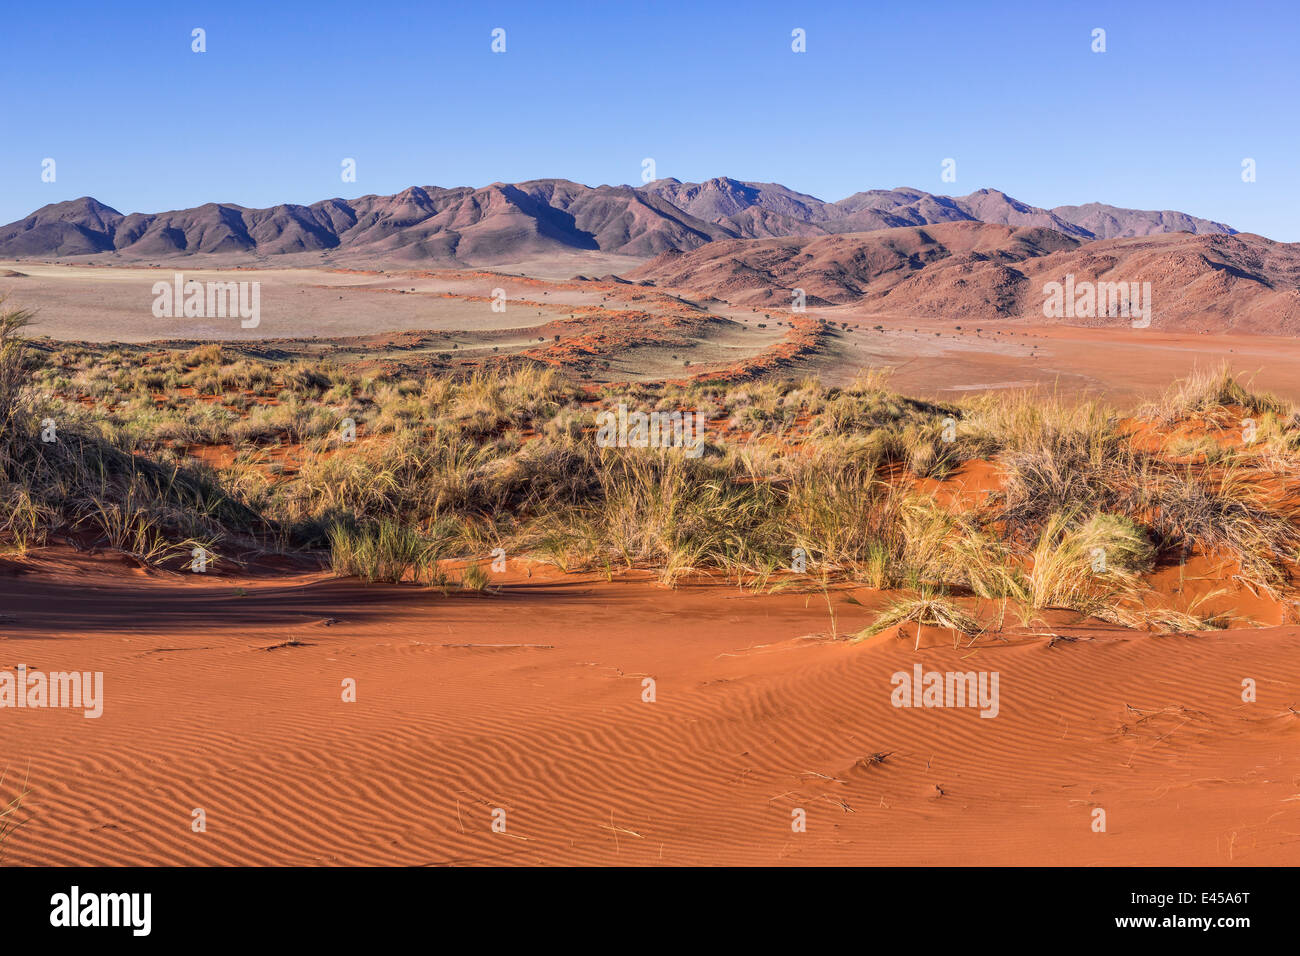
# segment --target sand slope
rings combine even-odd
[[[1286,627],[1181,637],[1058,630],[1084,639],[1071,643],[1034,637],[957,652],[942,634],[927,634],[921,649],[887,635],[858,646],[806,636],[830,629],[821,595],[754,596],[724,586],[665,591],[646,581],[515,574],[497,597],[477,597],[338,581],[318,573],[242,580],[140,573],[108,559],[54,556],[23,564],[36,573],[0,575],[0,664],[104,671],[106,705],[97,721],[67,710],[0,710],[1,765],[30,774],[29,821],[5,846],[5,862],[20,864],[852,864],[1283,864],[1300,862],[1300,715],[1296,714],[1300,629]],[[974,710],[895,709],[889,675],[920,660],[929,669],[998,670],[1001,714],[982,720]],[[840,629],[861,626],[870,614],[836,600]],[[1240,701],[1242,677],[1258,680],[1258,702]],[[357,680],[358,702],[342,703],[340,681]],[[807,810],[807,833],[790,831],[793,808]],[[1108,813],[1108,833],[1091,832],[1091,810]],[[491,833],[492,809],[505,808],[507,833]],[[194,808],[207,812],[207,833],[190,830]],[[642,702],[645,676],[656,679],[656,701]]]

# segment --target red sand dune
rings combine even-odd
[[[141,572],[114,560],[55,551],[0,566],[0,638],[4,666],[104,671],[106,703],[99,720],[68,710],[8,710],[1,766],[31,777],[25,824],[4,846],[6,862],[21,864],[660,864],[1293,864],[1300,862],[1299,627],[1289,626],[1175,637],[1068,627],[1028,634],[955,651],[948,635],[926,631],[920,648],[887,634],[857,645],[825,638],[830,624],[822,595],[765,595],[714,585],[667,591],[639,578],[598,579],[514,568],[495,597],[339,581],[318,573],[252,579]],[[891,705],[891,675],[918,663],[935,670],[997,670],[1001,712],[990,720],[969,709],[897,709]],[[861,627],[872,615],[834,596],[839,632]],[[1258,681],[1258,702],[1242,703],[1241,681]],[[807,833],[791,832],[793,809],[807,810]],[[358,701],[341,701],[343,679],[357,680]],[[1093,808],[1107,812],[1107,832],[1091,831]],[[193,809],[206,812],[207,833],[191,832]],[[493,809],[506,810],[506,833],[491,830]],[[656,701],[641,700],[646,676],[656,680]]]

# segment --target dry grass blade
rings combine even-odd
[[[886,607],[870,625],[854,635],[854,640],[859,641],[880,633],[890,627],[898,624],[907,623],[940,627],[954,631],[961,635],[975,636],[982,632],[977,621],[950,599],[942,595],[926,591],[916,596],[897,600]],[[915,649],[919,648],[920,632],[918,627]]]

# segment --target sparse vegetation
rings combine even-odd
[[[465,560],[461,588],[488,589],[479,560],[495,546],[569,569],[652,568],[669,587],[692,575],[717,573],[754,587],[856,585],[921,593],[880,619],[968,622],[962,598],[1012,602],[1027,616],[1061,607],[1108,620],[1168,627],[1217,619],[1152,601],[1146,578],[1159,566],[1201,554],[1234,562],[1233,573],[1255,591],[1281,597],[1300,547],[1295,515],[1279,489],[1300,459],[1300,429],[1289,405],[1251,392],[1224,369],[1192,378],[1136,418],[1055,394],[1027,391],[939,404],[896,395],[877,371],[842,388],[782,379],[582,387],[552,369],[528,363],[458,374],[390,375],[212,345],[186,349],[33,345],[20,338],[28,314],[0,311],[0,547],[19,552],[63,538],[127,553],[148,564],[177,567],[195,546],[234,560],[257,549],[318,553],[339,575],[447,587],[443,559]],[[596,411],[623,403],[635,408],[698,410],[712,423],[699,458],[674,449],[599,448],[594,440]],[[1250,415],[1259,431],[1250,444],[1213,432],[1174,435],[1166,430],[1193,420],[1219,427]],[[938,488],[976,459],[994,476],[974,497]],[[41,422],[55,422],[58,441],[41,441]]]
[[[1144,417],[1169,425],[1195,417],[1212,420],[1220,424],[1230,419],[1233,409],[1255,414],[1271,413],[1277,415],[1292,413],[1288,404],[1272,395],[1254,392],[1234,374],[1228,363],[1224,362],[1215,368],[1195,371],[1185,378],[1174,383],[1160,399],[1143,407],[1140,413]]]
[[[861,640],[879,633],[892,626],[905,623],[935,626],[951,630],[960,635],[975,636],[982,630],[977,621],[949,598],[935,591],[924,590],[918,595],[897,600],[884,609],[873,623],[855,635],[855,639]],[[919,648],[920,634],[918,626],[916,644]]]
[[[31,792],[28,786],[28,779],[25,777],[14,796],[0,807],[0,860],[3,860],[4,845],[12,834],[21,826],[23,821],[18,820],[17,816],[21,809],[23,798]],[[5,774],[0,772],[0,787],[5,787]]]

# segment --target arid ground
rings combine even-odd
[[[111,267],[0,261],[0,291],[38,312],[29,335],[88,342],[218,341],[255,347],[266,342],[307,354],[409,361],[455,349],[459,360],[472,361],[492,354],[538,353],[538,345],[579,338],[583,352],[551,356],[557,364],[582,367],[597,382],[693,377],[701,371],[751,362],[792,334],[790,309],[731,305],[720,299],[691,297],[689,292],[611,282],[540,279],[489,271],[268,269],[182,270],[186,278],[261,281],[261,324],[243,330],[238,319],[156,319],[149,310],[154,282],[171,282],[178,268]],[[1133,329],[1128,323],[1092,328],[1009,319],[981,321],[870,313],[850,304],[808,309],[830,327],[817,348],[778,365],[783,374],[811,374],[828,383],[847,383],[865,369],[892,368],[891,384],[905,394],[950,399],[977,392],[1038,385],[1127,405],[1156,395],[1174,379],[1228,361],[1258,387],[1300,401],[1300,346],[1294,336]],[[568,255],[545,261],[545,274],[575,273],[583,262]],[[593,343],[589,333],[610,327],[610,313],[623,312],[627,326]],[[505,293],[505,311],[492,311],[492,294],[498,288]],[[664,330],[656,320],[662,315],[680,322],[678,329]]]
[[[949,635],[928,631],[920,645],[883,635],[858,644],[832,640],[821,595],[754,595],[724,586],[665,589],[632,575],[612,580],[511,566],[496,596],[445,596],[395,585],[365,585],[316,573],[210,579],[145,573],[108,558],[53,554],[5,569],[4,663],[105,672],[105,715],[92,721],[71,710],[6,713],[9,776],[29,774],[28,822],[8,842],[5,862],[24,864],[1039,864],[1294,864],[1300,857],[1300,760],[1296,756],[1300,626],[1277,626],[1178,636],[1063,624],[956,650]],[[900,710],[890,706],[891,675],[916,663],[938,670],[990,669],[1001,674],[1001,713],[993,720],[969,710]],[[871,613],[840,606],[840,629],[862,627]],[[1259,680],[1258,701],[1241,702],[1244,677]],[[807,810],[807,833],[790,830],[794,808]],[[341,702],[341,681],[356,680],[357,702]],[[1107,832],[1091,831],[1093,809],[1107,812]],[[194,809],[206,811],[207,832],[191,832]],[[496,808],[506,810],[506,833],[491,830]],[[647,675],[657,682],[654,703],[641,700]]]
[[[0,560],[0,668],[104,673],[103,716],[89,720],[76,708],[3,711],[0,858],[11,864],[875,864],[1294,864],[1300,861],[1300,626],[1296,606],[1300,348],[1293,337],[891,317],[846,305],[766,310],[670,287],[467,271],[225,270],[263,283],[261,321],[153,319],[148,288],[174,269],[0,262],[10,304],[38,309],[11,366],[35,371],[12,387]],[[593,448],[594,413],[618,400],[706,410],[710,445],[698,462]],[[1001,697],[993,720],[974,708],[895,707],[893,675],[923,671],[997,673]],[[186,564],[192,544],[215,557],[202,575]],[[48,416],[60,427],[57,445],[34,437]],[[335,438],[344,417],[355,420],[355,446]],[[787,568],[795,544],[810,567]]]

